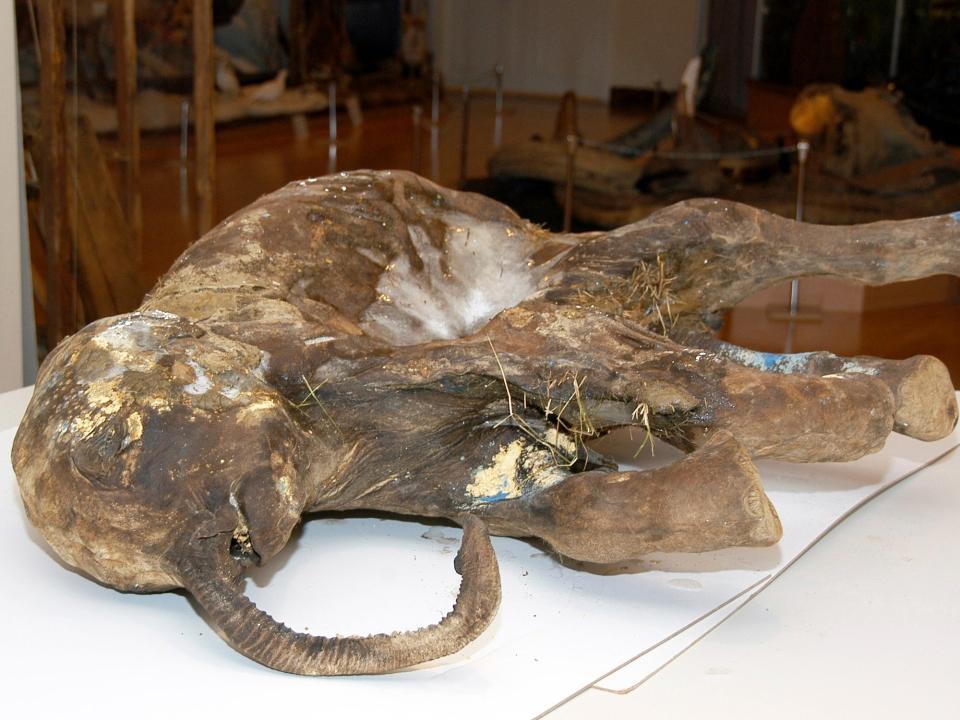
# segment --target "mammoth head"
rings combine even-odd
[[[259,379],[260,352],[212,334],[182,319],[163,313],[135,313],[94,323],[56,348],[39,376],[34,400],[16,436],[13,459],[27,513],[63,560],[107,584],[125,590],[152,591],[185,585],[181,558],[217,541],[238,562],[253,562],[274,555],[285,543],[308,501],[303,471],[306,434],[288,412],[285,399]],[[183,452],[188,445],[200,451]]]
[[[192,593],[231,645],[252,659],[277,669],[305,674],[344,674],[387,671],[453,652],[474,638],[491,621],[499,601],[499,574],[484,524],[469,516],[463,520],[465,536],[456,564],[463,577],[456,607],[440,623],[415,631],[365,637],[326,638],[294,632],[257,608],[243,593],[240,581],[243,566],[264,561],[281,549],[337,457],[300,420],[283,396],[263,381],[261,351],[207,331],[175,315],[159,312],[139,312],[95,322],[57,347],[44,363],[31,404],[14,440],[13,460],[27,514],[64,561],[116,589],[143,592],[183,587]]]

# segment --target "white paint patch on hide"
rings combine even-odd
[[[116,361],[116,368],[107,372],[108,378],[116,377],[129,370],[146,371],[151,368],[157,343],[154,334],[155,320],[141,315],[136,314],[116,320],[112,325],[96,334],[90,341],[93,345],[109,352]],[[98,379],[108,379],[106,376]]]
[[[203,395],[213,387],[213,383],[206,373],[204,368],[198,363],[191,359],[186,362],[195,372],[195,381],[183,386],[183,390],[189,394],[194,395]]]
[[[536,292],[541,279],[566,253],[560,253],[546,263],[535,266],[531,258],[538,248],[510,226],[500,223],[481,221],[460,213],[446,213],[443,218],[447,228],[444,249],[435,248],[423,227],[412,225],[408,229],[411,242],[423,263],[423,270],[413,268],[408,257],[402,254],[384,269],[377,287],[378,299],[365,310],[360,324],[368,334],[396,345],[412,345],[439,339],[454,339],[476,332],[501,311],[515,306]]]

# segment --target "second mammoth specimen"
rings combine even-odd
[[[767,284],[803,274],[836,274],[874,284],[960,270],[960,221],[954,216],[852,227],[803,226],[736,203],[703,199],[671,206],[638,223],[607,233],[553,236],[490,200],[442,188],[403,172],[353,172],[290,184],[227,219],[186,251],[135,312],[98,321],[61,344],[47,358],[14,445],[13,460],[28,516],[63,560],[120,590],[148,592],[187,588],[230,643],[244,655],[278,670],[314,675],[386,672],[454,652],[476,637],[493,618],[500,598],[499,574],[487,533],[540,538],[570,557],[602,563],[631,559],[652,551],[703,551],[735,545],[768,545],[779,540],[781,524],[759,481],[753,458],[770,457],[802,462],[852,459],[880,448],[891,430],[930,440],[950,433],[958,413],[947,368],[930,356],[898,361],[813,354],[772,356],[720,343],[709,333],[717,312]],[[241,591],[244,568],[275,556],[305,513],[352,508],[451,519],[465,528],[456,566],[463,579],[455,608],[437,624],[410,632],[359,637],[321,637],[293,631],[257,608]],[[586,441],[631,424],[689,452],[675,465],[642,472],[623,472]]]

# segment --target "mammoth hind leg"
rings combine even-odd
[[[491,502],[477,509],[496,534],[536,536],[545,540],[558,552],[579,560],[602,563],[632,560],[654,551],[701,552],[735,546],[767,546],[779,541],[783,531],[776,512],[763,490],[759,476],[745,448],[728,432],[718,429],[692,454],[669,466],[643,471],[591,471],[573,474],[556,484],[516,499]]]
[[[676,265],[677,278],[673,288],[679,307],[703,312],[726,308],[775,282],[810,275],[832,275],[871,285],[878,285],[942,274],[960,276],[960,218],[958,214],[848,226],[831,226],[800,223],[736,203],[705,198],[678,203],[662,210],[636,226],[637,247],[668,254]]]
[[[952,431],[957,422],[958,410],[956,398],[948,369],[940,360],[931,356],[919,355],[903,360],[891,360],[869,357],[844,358],[825,352],[781,354],[759,352],[709,338],[701,345],[739,364],[767,372],[781,374],[805,374],[823,377],[829,375],[870,376],[879,379],[890,389],[895,402],[894,431],[922,440],[935,440],[944,437]]]
[[[212,547],[205,553],[193,554],[181,564],[183,586],[194,596],[229,643],[250,659],[277,670],[304,675],[338,675],[386,673],[454,653],[478,636],[492,621],[500,602],[500,581],[497,563],[484,523],[476,517],[465,515],[459,518],[464,530],[463,541],[455,560],[455,567],[462,577],[459,593],[453,609],[436,624],[413,631],[357,637],[322,637],[294,631],[260,609],[244,595],[231,569],[227,547]]]

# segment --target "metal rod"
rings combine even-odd
[[[899,66],[899,55],[901,42],[902,28],[904,9],[904,0],[896,0],[893,30],[889,71],[889,79],[893,79],[897,77]]]
[[[810,143],[806,141],[797,142],[798,166],[797,193],[796,198],[796,214],[795,218],[797,222],[802,222],[804,213],[804,200],[806,173],[806,165],[810,148]]]
[[[179,177],[180,189],[180,209],[181,217],[185,220],[189,220],[190,208],[189,171],[189,138],[190,102],[187,98],[181,101],[180,114]]]
[[[201,235],[213,226],[215,215],[216,157],[215,147],[214,88],[213,16],[212,2],[201,1],[193,4],[194,85],[193,90],[194,130],[196,141],[195,149],[196,157],[195,179],[197,199],[197,214],[198,230]]]
[[[503,65],[498,63],[495,67],[496,84],[495,97],[494,139],[494,147],[499,147],[502,142],[503,116],[503,78],[504,70]]]
[[[462,119],[461,136],[460,159],[460,180],[459,184],[462,188],[466,183],[468,171],[468,153],[469,131],[470,109],[470,86],[464,83],[462,97]]]
[[[423,107],[419,104],[415,104],[412,108],[413,146],[413,152],[412,165],[414,172],[419,174],[421,169],[421,135]]]
[[[564,194],[563,215],[563,232],[570,232],[572,224],[573,198],[575,158],[576,152],[578,145],[578,135],[571,133],[566,136],[567,150]]]
[[[435,125],[431,125],[430,132],[430,151],[431,165],[430,172],[431,178],[435,181],[439,181],[440,170],[439,149],[439,127]]]
[[[432,85],[431,108],[431,124],[435,127],[439,125],[440,105],[440,77],[439,72],[434,72]]]
[[[180,151],[179,155],[181,165],[186,165],[188,161],[189,149],[189,132],[190,102],[187,98],[181,101],[180,116]]]
[[[433,75],[431,102],[431,115],[430,128],[431,178],[435,181],[439,181],[439,131],[440,109],[440,99],[441,81],[439,72],[435,71]]]
[[[797,143],[798,167],[795,218],[797,222],[802,222],[804,213],[804,200],[807,158],[809,153],[810,145],[808,141],[801,141]],[[785,353],[793,352],[796,319],[799,308],[799,279],[792,279],[790,287],[790,297],[788,331],[785,346]]]
[[[331,79],[328,84],[328,103],[329,125],[329,142],[334,146],[337,142],[337,94],[336,79]]]
[[[760,75],[762,67],[762,57],[763,35],[767,9],[765,0],[757,0],[755,8],[754,23],[752,45],[750,79],[760,79]]]
[[[787,335],[785,340],[784,349],[784,354],[792,354],[794,351],[794,346],[797,322],[795,317],[789,315],[787,322]]]
[[[180,165],[186,165],[190,155],[190,100],[183,100],[180,104]]]
[[[797,144],[798,162],[798,170],[796,200],[796,211],[795,218],[797,222],[802,222],[804,213],[804,202],[806,167],[806,163],[810,147],[809,141],[801,141]],[[798,311],[799,293],[799,280],[795,279],[791,281],[790,302],[790,313],[791,317],[795,317]]]
[[[789,308],[791,317],[795,317],[798,312],[799,282],[798,278],[791,280],[790,293],[790,304]]]

